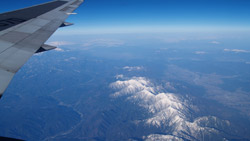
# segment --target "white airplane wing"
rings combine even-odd
[[[84,0],[57,0],[46,3],[22,9],[10,12],[0,14],[0,99],[15,74],[25,63],[32,55],[38,52],[46,51],[52,49],[57,48],[52,46],[46,45],[44,44],[48,39],[59,27],[71,25],[70,23],[65,22],[66,18],[73,13],[72,12],[82,4]]]

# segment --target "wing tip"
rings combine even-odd
[[[1,99],[3,94],[0,94],[0,99]]]

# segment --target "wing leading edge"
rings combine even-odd
[[[0,14],[0,99],[15,74],[31,56],[37,52],[46,51],[55,48],[51,46],[44,44],[53,33],[60,27],[69,25],[69,23],[64,22],[70,14],[84,2],[84,0],[58,0],[54,1],[14,11]]]

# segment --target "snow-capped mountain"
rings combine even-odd
[[[134,78],[123,80],[119,80],[111,84],[110,83],[110,87],[117,91],[111,97],[125,97],[130,102],[137,103],[137,105],[146,109],[150,116],[146,119],[139,121],[144,123],[146,127],[151,127],[151,126],[162,129],[163,134],[157,134],[153,133],[144,137],[144,139],[149,140],[155,140],[153,139],[162,140],[178,140],[182,139],[187,140],[201,140],[222,139],[222,140],[226,139],[224,135],[225,132],[228,132],[228,128],[230,127],[230,122],[226,120],[222,120],[214,116],[208,116],[191,118],[192,114],[195,110],[194,106],[190,101],[179,95],[171,93],[164,93],[162,88],[160,86],[156,86],[148,79],[144,77],[132,77]]]

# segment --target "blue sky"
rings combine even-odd
[[[69,28],[68,30],[77,30],[81,29],[85,30],[87,29],[93,31],[98,30],[111,30],[132,31],[137,29],[138,31],[149,30],[154,30],[161,31],[175,29],[184,30],[188,29],[195,30],[205,29],[209,30],[213,29],[218,30],[222,29],[227,30],[250,30],[250,0],[85,0],[85,2],[77,11],[78,15],[73,15],[67,20],[77,23],[74,27]],[[9,0],[0,2],[1,7],[0,12],[3,12],[38,4],[49,1],[47,0]]]

